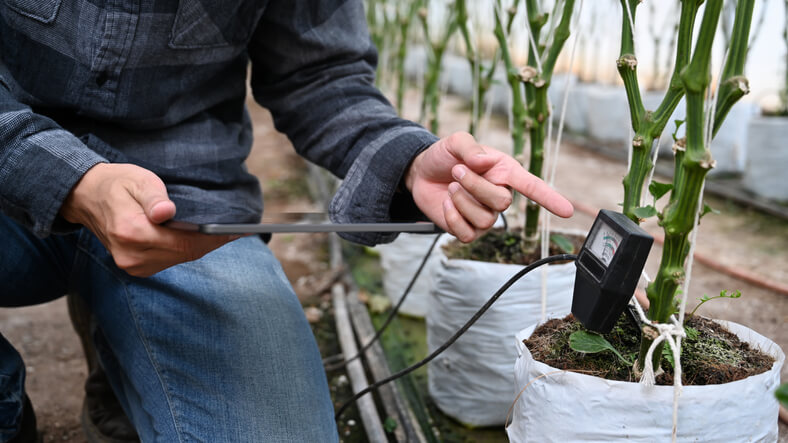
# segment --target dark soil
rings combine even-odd
[[[739,380],[765,372],[771,368],[774,362],[772,357],[752,348],[719,324],[706,318],[694,316],[685,321],[686,338],[681,342],[682,385],[721,384]],[[558,369],[588,371],[597,376],[612,380],[633,382],[637,380],[630,365],[623,362],[611,352],[583,353],[569,348],[569,335],[584,328],[571,314],[563,319],[553,319],[538,327],[529,339],[524,342],[535,359]],[[640,332],[623,314],[612,331],[604,336],[623,356],[631,361],[636,360],[639,352]],[[656,378],[657,385],[671,385],[673,381],[673,366],[663,353],[661,366],[666,372]]]
[[[541,258],[540,250],[525,252],[522,246],[522,238],[520,229],[509,231],[502,229],[494,229],[486,233],[478,239],[468,244],[462,243],[456,240],[442,247],[448,258],[473,260],[506,264],[518,264],[527,265]],[[580,250],[585,239],[582,235],[552,234],[548,255],[575,253]],[[558,245],[554,240],[557,235],[571,242],[572,248],[565,249]]]

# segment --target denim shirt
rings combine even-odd
[[[422,218],[408,193],[398,189],[410,161],[437,138],[418,125],[398,118],[389,103],[372,85],[377,55],[368,35],[361,0],[0,0],[0,210],[42,237],[75,229],[57,215],[70,190],[88,169],[99,162],[132,163],[153,171],[164,181],[177,209],[176,219],[194,222],[257,222],[263,210],[259,183],[243,166],[252,144],[252,127],[244,103],[250,65],[252,93],[257,102],[271,111],[277,129],[287,134],[300,154],[344,179],[328,211],[335,222],[381,222]],[[353,234],[347,238],[367,245],[391,240],[392,234]]]

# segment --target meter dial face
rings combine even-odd
[[[608,267],[614,256],[622,240],[622,236],[603,222],[600,222],[592,235],[593,235],[590,245],[590,251],[603,263],[605,267]]]

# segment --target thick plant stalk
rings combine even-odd
[[[496,0],[495,21],[494,33],[499,44],[501,55],[506,71],[506,77],[512,93],[512,102],[511,106],[512,112],[511,132],[513,141],[513,153],[515,157],[519,159],[523,152],[525,144],[524,131],[527,125],[527,111],[521,89],[521,85],[519,73],[515,66],[510,53],[507,40],[507,36],[511,28],[516,13],[519,0],[515,0],[514,5],[507,10],[507,18],[505,26],[502,18],[500,0]]]
[[[635,53],[634,38],[626,8],[629,8],[634,23],[638,0],[621,0],[622,8],[622,41],[617,67],[626,89],[632,128],[635,134],[632,140],[632,159],[629,171],[623,180],[624,192],[623,213],[638,224],[640,219],[635,212],[641,204],[643,188],[652,168],[651,153],[655,140],[659,139],[673,112],[684,94],[684,89],[679,75],[689,61],[695,19],[702,0],[682,0],[678,31],[675,65],[665,97],[655,111],[646,110],[643,103],[638,82],[637,69],[638,60]]]
[[[749,85],[747,80],[743,75],[748,47],[751,22],[755,0],[740,0],[737,4],[733,28],[730,41],[729,54],[725,64],[718,94],[718,103],[714,118],[714,126],[712,136],[716,134],[729,111],[736,102],[749,92]]]
[[[396,93],[396,107],[400,115],[402,115],[404,97],[406,86],[405,63],[409,41],[410,26],[420,5],[420,0],[411,0],[404,15],[401,8],[397,8],[397,21],[399,33],[398,38],[398,47],[396,59],[397,90]]]
[[[469,26],[469,20],[466,0],[457,0],[455,7],[457,11],[457,21],[460,33],[465,44],[466,50],[465,55],[469,63],[472,77],[476,80],[473,101],[475,105],[472,109],[471,118],[468,132],[473,135],[477,135],[476,131],[481,120],[484,109],[482,105],[487,94],[492,84],[493,78],[500,55],[500,49],[496,51],[490,66],[486,68],[475,48],[475,42],[472,41]]]
[[[660,323],[666,323],[675,310],[675,295],[685,277],[684,267],[690,247],[689,235],[692,230],[695,216],[700,210],[699,199],[706,175],[714,163],[708,144],[712,137],[707,137],[706,114],[704,109],[707,91],[710,81],[711,51],[722,6],[722,0],[707,0],[704,15],[692,60],[680,76],[686,94],[687,110],[685,147],[677,151],[672,191],[668,203],[659,216],[665,234],[665,238],[660,266],[654,281],[646,288],[650,305],[647,318]],[[737,9],[730,49],[721,84],[728,82],[731,78],[740,77],[738,66],[744,66],[749,35],[749,26],[752,16],[752,0],[740,0]],[[652,341],[651,335],[644,330],[638,367],[644,367],[643,363]],[[717,111],[710,110],[723,119],[727,111],[719,109],[725,99],[724,90],[720,87]],[[654,351],[654,367],[658,367],[661,356],[661,348]],[[738,99],[744,94],[734,93]],[[722,122],[715,122],[715,128]]]
[[[501,12],[500,0],[496,0],[495,34],[498,41],[507,74],[507,78],[512,94],[512,121],[511,130],[513,141],[513,152],[516,158],[521,158],[525,146],[524,129],[528,128],[530,144],[529,172],[538,177],[543,176],[544,147],[548,119],[550,115],[549,103],[547,93],[558,56],[565,42],[569,38],[571,18],[574,7],[574,0],[565,0],[560,21],[554,30],[552,44],[548,47],[539,41],[540,31],[547,22],[549,15],[540,13],[536,0],[526,0],[527,18],[530,32],[536,47],[528,42],[529,52],[528,65],[520,71],[515,67],[509,50]],[[523,249],[527,252],[535,250],[538,245],[538,224],[540,207],[529,200],[526,207],[525,225],[523,235]],[[511,27],[520,0],[515,0],[514,4],[508,11],[507,30]],[[526,100],[523,100],[522,84],[524,84]],[[544,62],[540,62],[540,57],[544,57]]]
[[[530,151],[529,172],[538,177],[543,177],[544,147],[550,110],[547,92],[550,85],[556,62],[563,47],[570,34],[570,26],[575,0],[565,0],[560,21],[553,31],[553,40],[549,47],[544,47],[543,43],[539,41],[540,32],[547,19],[547,14],[540,14],[536,0],[526,0],[526,9],[528,14],[529,30],[537,47],[529,44],[528,68],[521,74],[521,79],[525,84],[526,95],[528,102],[529,128],[531,144]],[[534,202],[529,200],[526,205],[525,228],[523,238],[525,242],[524,246],[526,251],[535,250],[538,244],[538,223],[541,207]],[[537,71],[539,65],[538,61],[541,56],[545,57],[541,67],[541,72]],[[536,74],[531,77],[530,72]]]
[[[449,41],[458,27],[456,8],[450,6],[447,12],[447,21],[442,34],[438,40],[433,40],[430,35],[426,4],[419,11],[419,17],[421,22],[428,51],[428,67],[426,77],[424,94],[421,111],[422,119],[428,118],[430,131],[437,135],[439,129],[438,114],[438,108],[440,100],[439,80],[442,67],[442,60]],[[429,107],[429,115],[427,112]]]
[[[367,4],[367,21],[370,32],[370,36],[374,44],[378,51],[379,57],[383,57],[385,52],[387,19],[385,0],[369,0]],[[375,83],[376,87],[380,87],[382,80],[384,67],[385,63],[379,59],[376,70]],[[382,24],[379,20],[379,14],[383,19]]]

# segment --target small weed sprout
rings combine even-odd
[[[693,316],[698,309],[704,304],[709,301],[715,299],[725,298],[734,299],[740,298],[742,294],[739,290],[734,291],[730,293],[726,290],[722,290],[719,295],[714,296],[710,297],[705,294],[699,299],[699,303],[695,307],[689,314],[689,317]]]

